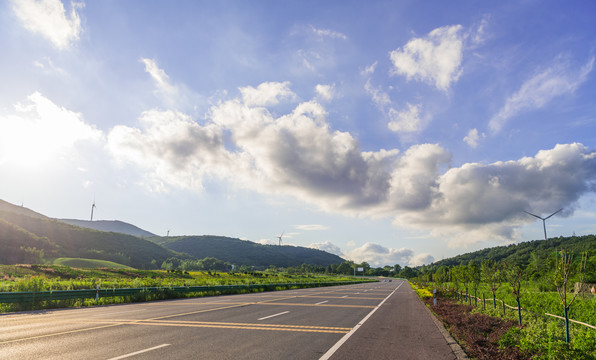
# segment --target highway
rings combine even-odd
[[[363,328],[361,334],[368,334],[366,328],[375,327],[374,322],[384,319],[375,316],[375,312],[392,311],[383,304],[400,293],[413,294],[407,283],[393,281],[342,286],[162,301],[86,308],[40,311],[0,315],[0,359],[200,359],[316,359],[337,357],[336,352],[353,347],[352,355],[357,355],[359,327]],[[388,330],[385,324],[380,331],[385,334]],[[446,353],[450,353],[450,348],[444,343]],[[391,346],[386,346],[385,351],[390,351]]]

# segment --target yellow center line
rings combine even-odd
[[[317,326],[299,325],[275,324],[239,323],[217,322],[195,321],[185,321],[163,320],[133,320],[117,319],[95,320],[90,321],[85,319],[80,319],[80,323],[117,323],[123,325],[133,325],[156,324],[154,325],[162,324],[167,326],[171,326],[179,324],[215,326],[253,327],[278,328],[307,329],[328,330],[349,331],[353,328],[345,327]]]
[[[114,323],[116,324],[111,324],[100,326],[89,328],[73,330],[55,333],[41,335],[22,338],[3,341],[0,342],[0,345],[5,344],[21,341],[32,340],[49,337],[54,336],[69,334],[99,329],[116,326],[123,325],[123,323]]]
[[[204,324],[167,323],[157,322],[138,322],[134,325],[164,326],[185,327],[212,328],[232,329],[253,330],[283,331],[304,332],[329,333],[336,333],[345,334],[349,332],[349,330],[338,330],[316,329],[290,327],[284,328],[278,327],[250,326],[242,326],[226,325]]]

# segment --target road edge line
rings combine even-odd
[[[369,313],[353,328],[350,332],[345,335],[336,343],[324,354],[318,360],[328,360],[358,329],[377,311],[380,306],[384,304],[386,300],[392,296],[404,283],[406,281],[402,281],[398,286]]]

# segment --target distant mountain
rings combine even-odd
[[[72,219],[57,219],[60,221],[72,225],[84,228],[92,229],[100,231],[121,233],[135,236],[140,237],[152,237],[157,235],[142,229],[134,225],[124,222],[116,220],[100,220],[92,221]]]
[[[332,264],[339,264],[346,261],[339,256],[320,250],[302,247],[292,246],[263,245],[248,241],[226,237],[205,235],[201,236],[161,237],[156,237],[149,239],[171,250],[189,254],[197,258],[213,257],[235,265],[264,266],[274,265],[280,267],[300,266],[304,263],[309,264],[326,266]]]

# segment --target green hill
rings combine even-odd
[[[464,254],[438,261],[425,267],[433,269],[444,265],[448,266],[465,265],[472,261],[480,263],[485,260],[505,261],[508,263],[517,265],[524,268],[531,264],[538,264],[546,262],[548,258],[561,249],[565,249],[578,254],[584,251],[594,251],[596,248],[596,235],[580,236],[564,237],[552,238],[547,241],[543,240],[537,240],[519,243],[506,246],[498,246]]]
[[[90,269],[100,268],[121,269],[132,269],[131,267],[113,262],[104,260],[91,259],[75,258],[58,258],[53,261],[54,265],[68,266],[73,268]]]
[[[205,236],[159,237],[151,238],[151,240],[171,250],[187,253],[197,258],[213,257],[235,265],[264,266],[274,265],[280,267],[300,266],[304,263],[324,266],[341,263],[346,261],[339,256],[315,249],[292,246],[285,246],[263,245],[248,241],[226,237],[205,235]]]
[[[56,220],[41,216],[33,216],[29,213],[18,211],[13,212],[11,208],[5,204],[0,212],[0,263],[8,264],[40,262],[42,258],[56,258],[60,257],[96,259],[111,261],[136,268],[147,269],[158,268],[165,259],[172,257],[189,258],[151,242],[131,235],[111,232],[104,232],[77,227]]]

